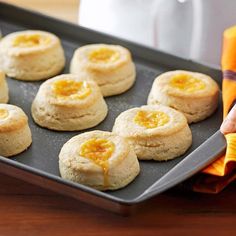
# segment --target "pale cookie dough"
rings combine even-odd
[[[185,116],[181,113],[173,109],[163,105],[155,105],[151,106],[144,106],[137,108],[133,108],[121,113],[116,119],[113,129],[113,132],[126,138],[133,147],[137,155],[140,160],[153,160],[160,161],[173,159],[185,153],[192,143],[192,135]]]
[[[8,86],[5,78],[5,74],[1,71],[0,72],[0,103],[7,103],[9,99],[9,95]]]
[[[5,72],[7,76],[12,77],[19,80],[34,81],[45,79],[47,79],[60,73],[64,67],[65,63],[65,58],[63,49],[61,45],[60,39],[55,35],[51,33],[43,31],[35,30],[28,30],[12,33],[4,37],[0,42],[0,69]]]
[[[186,116],[188,123],[197,122],[203,120],[211,115],[216,109],[218,105],[219,88],[216,82],[210,77],[204,74],[199,73],[180,70],[175,71],[170,71],[162,74],[157,77],[154,82],[148,98],[148,105],[162,104],[173,108],[182,112]]]
[[[41,126],[50,129],[62,131],[75,131],[82,130],[93,127],[97,125],[104,120],[107,114],[108,110],[107,106],[99,88],[94,81],[87,81],[82,77],[70,74],[63,74],[48,80],[41,85],[37,94],[32,104],[32,115],[35,122]]]
[[[28,148],[32,142],[31,132],[28,123],[28,118],[24,112],[23,111],[23,110],[16,106],[5,104],[0,104],[0,155],[2,156],[9,157],[18,154],[22,152]]]
[[[92,131],[75,136],[64,144],[59,155],[59,167],[62,178],[88,186],[100,190],[113,190],[122,188],[134,180],[140,171],[139,163],[136,155],[132,147],[127,142],[125,139],[113,133],[101,131]]]
[[[120,94],[126,91],[133,85],[135,81],[136,73],[135,66],[132,60],[129,50],[123,47],[118,45],[96,44],[92,44],[81,47],[76,50],[71,61],[70,72],[74,74],[85,74],[89,78],[93,80],[98,84],[101,89],[103,96],[110,96]]]

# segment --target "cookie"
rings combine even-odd
[[[37,124],[43,127],[54,130],[63,131],[75,131],[82,130],[93,127],[97,125],[104,120],[107,114],[108,110],[107,106],[99,88],[94,81],[85,81],[84,77],[80,77],[76,75],[68,74],[62,74],[46,81],[41,85],[37,94],[32,104],[32,117]]]
[[[85,74],[89,78],[95,81],[99,86],[102,92],[103,96],[110,96],[120,94],[128,90],[134,84],[136,75],[135,66],[132,60],[131,54],[128,49],[118,45],[96,44],[92,44],[81,47],[76,50],[73,56],[70,67],[70,72],[74,74]]]
[[[185,153],[191,145],[192,141],[192,135],[186,119],[182,113],[163,105],[154,105],[152,106],[144,106],[130,109],[121,113],[116,119],[113,128],[113,132],[127,139],[134,148],[135,152],[140,160],[153,160],[160,161],[173,159]]]
[[[170,71],[162,74],[157,77],[154,82],[149,95],[148,100],[148,105],[162,104],[173,108],[181,112],[187,117],[188,123],[198,122],[205,119],[211,115],[216,109],[218,105],[219,88],[216,82],[210,77],[204,74],[199,73],[180,70],[175,71]]]
[[[64,144],[59,155],[59,167],[62,178],[88,186],[100,190],[113,190],[122,188],[134,180],[139,173],[140,169],[137,157],[133,149],[124,138],[110,132],[100,131],[93,131],[81,134],[74,137]]]
[[[57,36],[51,33],[45,31],[33,30],[28,30],[12,33],[4,37],[0,42],[0,69],[4,71],[8,77],[12,77],[19,80],[34,81],[46,79],[56,75],[60,73],[64,67],[65,63],[64,51],[61,45],[60,40]]]

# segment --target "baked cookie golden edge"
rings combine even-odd
[[[20,80],[31,81],[35,81],[47,79],[60,73],[65,65],[65,60],[64,51],[61,45],[60,39],[55,35],[51,33],[45,31],[35,30],[26,30],[12,33],[5,36],[0,42],[0,69],[5,72],[7,76]]]
[[[170,71],[162,74],[157,77],[153,83],[148,99],[147,104],[149,105],[162,104],[173,108],[183,113],[186,117],[189,123],[195,123],[205,119],[214,113],[218,105],[219,97],[219,88],[217,84],[211,77],[201,73],[180,70]]]
[[[173,109],[163,105],[150,105],[134,108],[133,108],[121,113],[116,119],[113,128],[113,132],[127,139],[132,146],[133,146],[139,160],[149,160],[164,161],[173,159],[185,153],[192,144],[192,134],[185,117],[183,114]]]
[[[108,108],[99,88],[94,81],[86,81],[83,76],[68,74],[62,74],[46,81],[41,85],[37,94],[32,104],[31,110],[32,116],[35,122],[42,127],[54,130],[63,131],[75,131],[82,130],[96,126],[104,120],[108,112]]]
[[[101,89],[103,96],[110,96],[120,94],[126,91],[131,88],[135,81],[136,76],[136,72],[135,65],[132,60],[131,54],[128,49],[118,45],[98,44],[92,44],[90,45],[82,46],[75,51],[73,57],[71,61],[70,69],[70,73],[77,74],[85,74],[85,76],[95,81]]]
[[[8,86],[5,78],[5,74],[1,71],[0,72],[0,103],[7,103],[9,99],[9,95]]]
[[[139,163],[136,155],[133,149],[124,138],[110,132],[100,131],[95,130],[95,131],[88,132],[75,136],[64,144],[59,155],[59,167],[62,178],[88,186],[100,190],[115,190],[124,187],[134,180],[140,171]]]
[[[0,155],[7,157],[10,157],[18,154],[22,152],[28,148],[31,145],[32,141],[31,132],[28,123],[28,118],[24,112],[23,111],[23,110],[16,106],[5,104],[0,104]]]

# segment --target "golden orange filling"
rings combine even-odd
[[[94,50],[89,54],[89,59],[91,62],[98,63],[104,63],[113,62],[117,60],[120,56],[119,52],[109,48],[101,47],[101,48]]]
[[[45,45],[49,43],[50,42],[50,38],[45,36],[42,36],[38,34],[22,34],[24,35],[19,35],[15,38],[13,42],[13,46],[20,47],[33,47],[41,45]]]
[[[81,156],[91,160],[92,161],[103,169],[104,177],[104,185],[108,185],[108,161],[109,159],[112,155],[115,149],[115,144],[111,141],[105,139],[93,138],[88,140],[81,145],[79,154]]]
[[[91,89],[89,85],[86,81],[77,81],[69,79],[64,79],[66,80],[59,80],[54,82],[53,85],[53,91],[57,96],[67,99],[65,98],[76,99],[83,99],[90,95],[91,93]]]
[[[189,93],[201,90],[205,88],[206,86],[206,84],[201,80],[190,75],[186,74],[179,74],[173,76],[170,81],[170,85],[173,87],[186,92]]]
[[[92,138],[82,144],[80,150],[80,155],[91,160],[97,164],[101,166],[110,158],[115,148],[115,146],[113,142],[105,139]]]
[[[138,111],[134,118],[134,122],[140,126],[150,129],[148,128],[156,128],[164,125],[169,122],[170,119],[168,115],[163,112],[159,111],[148,111],[140,110],[142,111]]]
[[[9,114],[8,110],[1,108],[0,109],[0,119],[5,119]]]

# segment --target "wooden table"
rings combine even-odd
[[[27,235],[32,236],[43,235],[47,236],[66,235],[99,235],[103,236],[110,235],[133,235],[137,236],[142,235],[188,235],[192,236],[196,235],[200,236],[205,235],[236,235],[236,183],[231,184],[227,189],[220,194],[216,195],[212,195],[192,193],[184,193],[176,189],[160,195],[150,201],[134,215],[129,217],[123,217],[104,211],[74,200],[40,188],[10,177],[0,174],[0,236],[17,235],[15,236]],[[10,0],[6,2],[16,3],[26,7],[32,8],[64,18],[75,22],[77,18],[78,1],[74,0]]]
[[[17,235],[17,236],[26,235],[34,236],[41,235],[48,236],[65,235],[89,235],[104,236],[109,235],[116,236],[125,235],[123,236],[133,235],[137,236],[142,235],[182,235],[199,236],[212,234],[212,236],[223,235],[235,235],[236,231],[236,183],[231,184],[226,190],[217,195],[212,195],[192,193],[186,193],[176,190],[172,190],[153,199],[138,211],[135,215],[128,217],[123,217],[85,204],[26,183],[22,181],[2,175],[0,175],[0,236]]]

